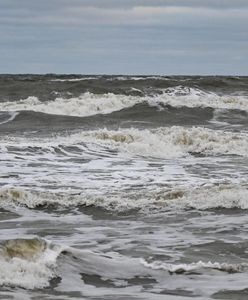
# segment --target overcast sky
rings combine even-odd
[[[0,0],[0,73],[69,73],[92,74],[159,74],[169,75],[192,74],[248,75],[248,0]]]

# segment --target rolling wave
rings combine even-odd
[[[47,206],[72,207],[76,206],[93,207],[97,207],[109,211],[122,212],[124,211],[139,210],[144,213],[155,213],[169,209],[175,211],[182,209],[193,209],[202,210],[217,209],[221,208],[225,209],[238,208],[248,210],[248,205],[247,201],[248,193],[248,188],[246,183],[241,185],[235,184],[204,185],[193,188],[191,187],[180,188],[176,187],[168,189],[162,189],[155,191],[144,190],[139,192],[134,191],[130,192],[126,191],[113,193],[108,193],[105,195],[88,195],[83,192],[76,194],[50,192],[29,190],[22,188],[1,188],[0,191],[1,206],[11,208],[11,205],[24,205],[30,209],[41,206]]]
[[[207,155],[238,155],[247,157],[248,141],[248,137],[246,133],[238,133],[226,132],[222,130],[215,130],[199,127],[188,128],[179,126],[174,126],[166,128],[164,127],[148,130],[149,129],[141,130],[133,128],[114,130],[107,130],[107,129],[91,131],[86,131],[76,134],[72,134],[68,139],[69,143],[74,143],[80,140],[100,144],[108,147],[117,149],[120,151],[136,155],[149,157],[168,158],[182,157],[191,153],[199,153]]]
[[[75,82],[89,80],[96,80],[100,77],[98,76],[92,77],[86,76],[84,77],[74,78],[70,78],[60,79],[62,78],[52,79],[49,81],[53,82]]]
[[[91,147],[94,153],[97,145],[99,150],[104,149],[114,150],[133,155],[145,157],[164,158],[164,159],[173,158],[178,158],[194,154],[211,155],[236,155],[246,157],[248,156],[248,136],[246,132],[232,132],[221,130],[214,130],[202,127],[193,127],[189,128],[181,126],[173,126],[171,127],[161,127],[153,129],[144,129],[130,128],[114,130],[102,129],[83,131],[75,133],[63,135],[58,135],[51,137],[41,139],[35,138],[27,140],[26,138],[10,138],[2,139],[2,148],[6,152],[8,147],[17,143],[16,148],[24,146],[23,150],[34,147],[44,148],[46,153],[50,147],[52,153],[56,152],[54,147],[63,146],[79,146],[81,154],[87,149],[89,155]]]
[[[18,239],[6,241],[0,249],[0,286],[21,287],[27,289],[43,288],[49,286],[49,283],[52,278],[57,277],[56,268],[56,261],[62,249],[58,247],[53,247],[51,244],[44,240],[38,239]]]
[[[98,114],[106,114],[123,109],[124,108],[132,106],[141,101],[140,99],[135,97],[129,96],[111,94],[98,95],[90,93],[83,93],[80,97],[67,99],[63,98],[57,98],[53,101],[42,102],[36,97],[29,97],[26,99],[13,102],[4,102],[0,104],[0,109],[10,111],[22,111],[26,110],[58,115],[77,116],[88,116]]]
[[[232,264],[230,263],[208,262],[199,261],[190,263],[171,263],[160,261],[149,262],[143,258],[137,258],[127,257],[113,252],[101,254],[88,250],[82,250],[67,246],[55,245],[48,241],[38,238],[30,239],[17,239],[5,241],[0,251],[13,253],[3,255],[0,252],[0,286],[15,288],[19,287],[30,290],[46,288],[52,285],[52,280],[57,279],[57,284],[63,282],[61,288],[71,285],[72,280],[78,279],[76,288],[90,295],[94,294],[95,289],[89,289],[89,285],[105,288],[133,288],[139,285],[142,287],[145,282],[165,284],[162,279],[165,271],[171,274],[189,275],[192,274],[203,274],[207,275],[207,270],[231,273],[246,273],[248,266],[246,263]]]
[[[3,124],[8,123],[14,120],[19,113],[17,112],[0,112],[0,125]]]
[[[245,182],[247,178],[247,170],[244,162],[247,158],[248,138],[246,133],[235,133],[196,127],[190,128],[174,126],[174,127],[150,129],[137,129],[133,128],[114,130],[100,129],[60,135],[49,137],[7,137],[1,139],[0,152],[3,158],[0,162],[2,172],[0,177],[2,189],[0,197],[3,204],[7,202],[24,204],[31,208],[36,206],[50,204],[66,206],[74,205],[97,206],[112,210],[142,209],[149,206],[167,206],[170,199],[183,199],[184,206],[204,208],[204,205],[216,206],[237,207],[246,208],[245,200],[241,197],[235,202],[239,190],[235,186],[235,192],[229,197],[230,189],[218,190],[208,190],[209,202],[199,201],[205,197],[204,190],[195,189],[192,196],[186,188],[198,187],[203,184],[230,183]],[[242,187],[242,191],[246,197],[247,193],[246,189]],[[199,191],[203,191],[203,197]],[[152,194],[153,189],[156,193]]]
[[[159,95],[149,96],[140,96],[122,95],[110,93],[104,94],[95,94],[87,92],[78,97],[66,98],[57,98],[52,101],[40,101],[37,97],[31,96],[25,99],[14,101],[0,102],[0,110],[11,111],[20,111],[27,110],[51,114],[73,116],[89,116],[99,114],[108,114],[115,111],[119,111],[125,108],[132,107],[139,103],[146,103],[151,106],[155,106],[161,110],[163,110],[164,106],[181,107],[187,107],[191,108],[198,107],[210,107],[214,109],[229,109],[248,110],[248,98],[244,96],[235,96],[225,95],[221,96],[214,93],[207,92],[194,88],[188,88],[180,86],[172,88],[163,89]]]

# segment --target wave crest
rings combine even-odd
[[[247,157],[248,141],[248,136],[244,133],[234,133],[198,127],[188,128],[176,126],[168,128],[160,128],[151,130],[125,129],[114,131],[106,130],[91,131],[82,133],[82,138],[85,137],[89,141],[96,143],[101,143],[110,147],[116,147],[122,151],[138,155],[145,156],[164,158],[182,157],[191,153],[200,153],[206,155],[238,155]]]
[[[62,250],[60,247],[52,247],[51,244],[44,240],[35,238],[36,239],[18,239],[6,241],[0,249],[0,286],[7,286],[16,287],[16,286],[28,289],[43,288],[49,285],[49,282],[52,278],[57,277],[56,268],[56,260]]]
[[[58,115],[79,116],[88,116],[98,114],[106,114],[110,113],[114,111],[118,111],[124,108],[130,107],[140,102],[139,97],[128,96],[122,95],[116,95],[111,93],[99,95],[87,92],[78,97],[66,99],[67,98],[57,98],[53,101],[41,102],[37,97],[31,96],[26,99],[21,100],[13,102],[4,102],[0,104],[0,109],[8,111],[19,111],[28,110],[32,111]]]
[[[155,106],[163,110],[163,106],[182,107],[187,107],[191,108],[198,107],[210,107],[216,109],[231,109],[248,110],[248,100],[246,96],[219,95],[209,92],[205,92],[199,89],[180,86],[161,90],[160,94],[140,96],[125,95],[112,93],[100,94],[96,94],[89,92],[84,93],[78,97],[64,98],[57,98],[52,101],[41,102],[37,97],[33,96],[18,101],[4,102],[0,103],[0,110],[15,111],[27,110],[51,114],[74,116],[88,116],[98,114],[106,114],[126,108],[131,107],[139,103],[146,103],[151,106]]]
[[[199,271],[203,269],[209,269],[222,271],[230,273],[238,273],[247,270],[248,266],[247,264],[233,264],[213,262],[205,262],[199,261],[194,263],[186,264],[176,264],[164,263],[160,261],[156,261],[151,263],[149,263],[143,259],[142,258],[141,263],[141,264],[148,268],[155,270],[162,270],[167,271],[172,274],[188,274],[193,273]]]
[[[163,189],[156,191],[143,190],[138,192],[129,192],[125,191],[121,192],[109,193],[101,195],[88,195],[83,192],[76,194],[60,193],[24,190],[23,188],[1,188],[0,191],[1,206],[10,209],[11,204],[25,205],[30,208],[33,208],[44,205],[56,205],[64,207],[83,205],[82,206],[88,206],[99,207],[106,210],[120,212],[120,211],[139,210],[144,212],[161,211],[165,209],[171,209],[173,210],[189,208],[204,210],[216,208],[233,208],[248,209],[248,186],[244,184],[240,185],[234,184],[219,184],[221,185],[203,186],[192,188],[177,188]]]

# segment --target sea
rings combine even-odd
[[[57,75],[53,74],[41,75],[24,74],[20,75],[0,75],[0,299],[35,300],[67,300],[71,299],[110,300],[152,300],[225,299],[248,300],[248,77],[230,76],[157,76]]]

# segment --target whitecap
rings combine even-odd
[[[75,135],[71,135],[70,139],[81,140],[101,144],[112,148],[116,148],[120,151],[137,155],[151,157],[166,158],[164,159],[187,156],[191,153],[199,153],[207,155],[238,155],[248,157],[248,135],[245,133],[238,133],[226,132],[222,130],[215,130],[199,127],[188,128],[177,126],[172,126],[174,127],[141,130],[133,128],[127,129],[121,129],[114,131],[105,129],[101,130],[83,132]]]
[[[174,107],[183,107],[183,106],[192,108],[195,107],[210,107],[216,109],[233,109],[248,110],[248,97],[241,95],[219,95],[213,92],[206,92],[198,88],[187,87],[183,86],[175,86],[177,87],[162,89],[162,94],[155,97],[157,103],[161,103],[165,105],[170,105]]]
[[[57,98],[53,101],[48,101],[44,102],[40,101],[37,97],[31,96],[27,98],[18,101],[10,102],[4,102],[0,104],[0,109],[8,111],[20,111],[27,110],[44,113],[51,114],[74,116],[88,116],[98,114],[105,114],[120,110],[124,108],[130,107],[141,101],[138,97],[121,95],[116,95],[111,93],[100,95],[95,94],[87,92],[78,97],[66,98]]]
[[[247,269],[248,265],[246,264],[233,264],[214,262],[208,261],[210,262],[205,262],[201,261],[195,262],[188,264],[184,263],[178,264],[166,263],[159,261],[155,261],[150,263],[143,259],[141,259],[141,264],[144,266],[153,270],[162,270],[170,272],[168,273],[182,274],[184,273],[189,274],[193,272],[200,271],[200,270],[209,269],[222,271],[230,273],[233,273],[242,272]]]
[[[47,241],[35,238],[36,239],[20,239],[7,241],[0,249],[0,286],[21,287],[27,289],[43,288],[49,285],[50,280],[55,277],[57,277],[57,273],[56,269],[57,265],[56,262],[57,258],[61,252],[63,248],[53,246]]]
[[[1,207],[10,209],[12,205],[24,205],[29,208],[33,208],[44,205],[55,205],[63,207],[78,206],[77,205],[99,207],[111,211],[127,211],[137,209],[145,213],[159,212],[165,209],[178,210],[187,208],[204,210],[216,208],[233,208],[248,209],[248,189],[247,185],[243,183],[242,185],[234,184],[223,184],[206,186],[190,187],[184,187],[165,188],[157,190],[145,190],[128,192],[127,190],[112,193],[100,194],[88,194],[83,191],[76,194],[54,192],[50,191],[38,191],[25,189],[21,187],[10,188],[0,188],[0,203]]]
[[[95,80],[99,78],[98,76],[94,77],[86,77],[74,78],[58,79],[52,79],[49,81],[54,82],[75,82],[89,80]]]
[[[175,107],[187,107],[191,108],[198,107],[210,107],[216,109],[231,109],[248,110],[248,100],[246,96],[219,95],[194,88],[189,88],[181,86],[177,87],[165,89],[162,94],[151,96],[134,96],[109,93],[105,94],[95,94],[88,92],[84,93],[78,97],[63,98],[59,97],[52,101],[41,102],[37,97],[33,96],[23,99],[17,101],[5,102],[0,103],[0,109],[7,111],[15,111],[30,110],[50,114],[74,116],[89,116],[97,114],[105,114],[131,107],[139,103],[146,103],[152,106],[156,106],[160,109],[168,105]]]

